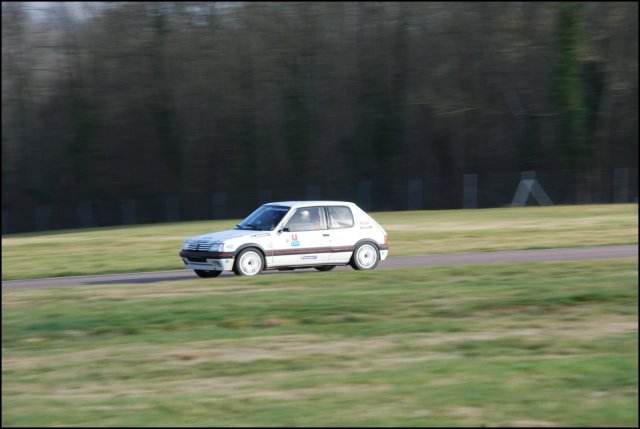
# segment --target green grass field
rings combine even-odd
[[[309,272],[141,284],[2,291],[2,426],[604,426],[638,426],[638,258],[618,260],[536,264],[422,268],[388,271]]]
[[[624,244],[638,243],[638,209],[636,204],[481,209],[477,210],[417,211],[372,213],[373,217],[387,230],[390,238],[390,256],[481,251]],[[183,266],[178,254],[186,237],[231,228],[237,220],[206,221],[126,227],[89,229],[47,233],[7,235],[2,237],[2,280],[111,273],[179,269]]]

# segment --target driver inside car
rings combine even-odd
[[[290,221],[288,225],[290,229],[298,231],[303,230],[309,230],[314,229],[314,223],[312,220],[310,212],[307,208],[296,212]]]

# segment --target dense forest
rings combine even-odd
[[[609,202],[612,170],[626,167],[637,173],[638,145],[638,2],[149,2],[51,3],[45,12],[33,13],[30,2],[2,2],[2,209],[14,231],[34,229],[34,213],[44,207],[52,218],[49,228],[75,226],[79,204],[114,206],[113,215],[97,215],[97,224],[118,224],[125,202],[139,202],[152,197],[179,197],[182,219],[209,217],[212,194],[224,191],[231,207],[254,208],[259,189],[354,189],[363,181],[379,181],[376,197],[380,209],[407,209],[394,199],[398,184],[414,178],[462,181],[463,175],[535,170],[561,171],[573,180],[590,182],[587,201]],[[299,198],[305,195],[273,191],[268,197]],[[137,221],[154,221],[139,208]],[[322,197],[341,198],[340,192],[323,191]],[[456,206],[445,202],[432,208]]]

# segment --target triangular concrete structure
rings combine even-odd
[[[518,186],[511,205],[513,207],[522,207],[526,206],[530,196],[541,206],[546,206],[553,205],[553,203],[535,177],[535,172],[528,171],[522,173],[522,177]]]

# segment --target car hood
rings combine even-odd
[[[190,240],[205,240],[212,243],[217,242],[223,242],[238,238],[248,237],[255,236],[265,236],[270,235],[270,231],[243,230],[237,230],[231,229],[224,231],[210,233],[198,236],[190,237]]]

